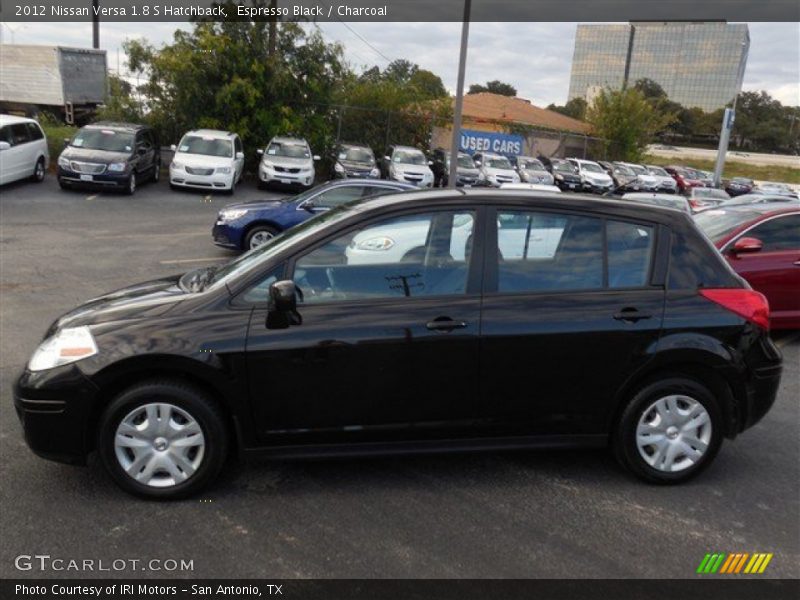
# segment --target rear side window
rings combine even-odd
[[[12,140],[11,135],[11,130],[10,126],[5,126],[0,129],[0,141],[4,141],[11,144]]]
[[[510,211],[498,213],[498,292],[546,292],[568,290],[596,290],[608,288],[642,287],[648,285],[650,269],[655,246],[653,226],[575,215]],[[607,276],[604,264],[607,260]]]
[[[755,237],[761,241],[763,245],[762,251],[800,250],[800,215],[787,215],[771,219],[757,226],[745,234],[748,237]]]
[[[26,143],[30,141],[30,134],[26,123],[20,123],[11,125],[11,145],[18,145]]]
[[[738,279],[731,271],[708,239],[699,232],[692,234],[681,231],[673,231],[668,283],[669,290],[696,290],[702,287],[736,287],[740,285]]]
[[[42,131],[39,126],[35,123],[26,123],[29,131],[29,135],[31,140],[36,140],[43,139],[44,135]]]

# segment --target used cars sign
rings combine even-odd
[[[461,129],[460,150],[472,154],[478,152],[487,152],[505,155],[518,155],[522,154],[523,148],[523,138],[519,135]]]

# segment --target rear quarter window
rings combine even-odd
[[[699,231],[685,230],[687,231],[673,231],[672,236],[668,286],[669,290],[695,290],[699,288],[730,287],[738,287],[739,280],[710,241]]]

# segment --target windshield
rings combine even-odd
[[[521,168],[525,170],[530,170],[541,171],[545,170],[544,166],[539,160],[535,159],[521,159],[520,164]]]
[[[711,188],[694,188],[692,191],[692,195],[695,197],[709,198],[724,199],[728,199],[729,197],[727,193],[722,190]]]
[[[185,135],[181,141],[178,148],[178,153],[182,153],[222,157],[232,157],[232,144],[230,140],[216,138],[208,136],[190,135]]]
[[[595,173],[604,173],[603,169],[598,165],[591,163],[581,163],[582,170]]]
[[[648,167],[648,171],[649,171],[651,175],[659,176],[663,177],[667,177],[669,176],[667,172],[665,170],[658,167]]]
[[[485,160],[485,165],[490,168],[503,169],[512,169],[510,162],[507,158],[503,157],[487,157]]]
[[[415,150],[396,150],[393,154],[392,158],[393,162],[397,163],[419,165],[427,165],[427,160],[425,156],[421,151]]]
[[[624,165],[615,165],[614,170],[618,173],[627,176],[635,176],[636,174],[633,170],[628,167]]]
[[[465,168],[474,169],[475,167],[474,163],[471,157],[467,155],[458,155],[458,166]]]
[[[304,143],[292,142],[271,142],[266,151],[266,155],[273,156],[295,158],[311,158],[308,146]]]
[[[133,147],[134,135],[128,132],[121,132],[108,129],[98,129],[92,128],[80,130],[71,141],[70,145],[75,147],[96,150],[119,152],[131,152]]]
[[[698,227],[716,244],[731,233],[739,226],[752,220],[759,216],[760,213],[753,211],[729,211],[718,209],[713,209],[698,213],[695,217],[695,221]]]
[[[552,166],[553,170],[565,173],[570,173],[574,174],[578,170],[571,163],[561,162],[553,163]]]
[[[648,175],[648,171],[643,167],[638,165],[629,165],[629,167],[635,174],[640,175]]]
[[[373,153],[371,149],[362,147],[343,147],[338,154],[338,160],[345,160],[355,162],[374,164],[375,161]]]

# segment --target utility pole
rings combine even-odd
[[[92,24],[93,30],[93,49],[100,49],[99,26],[99,15],[98,11],[99,7],[99,0],[92,0],[93,8]]]
[[[462,122],[463,98],[469,27],[471,0],[465,0],[462,26],[461,43],[458,72],[456,96],[455,101],[448,181],[448,187],[455,188],[457,179],[458,155],[460,144],[460,138]]]

